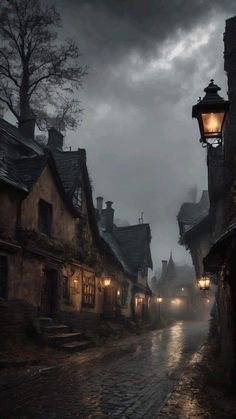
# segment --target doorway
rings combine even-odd
[[[58,271],[54,269],[47,268],[45,270],[42,287],[41,296],[41,313],[43,316],[52,317],[56,315],[58,307]]]
[[[117,292],[115,287],[109,286],[105,288],[104,289],[104,294],[103,313],[105,318],[114,318],[116,314],[116,304]]]

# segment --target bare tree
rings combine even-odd
[[[49,6],[41,0],[2,0],[0,15],[0,36],[2,40],[0,48],[0,103],[10,110],[17,120],[20,128],[24,130],[25,122],[36,119],[39,128],[44,129],[53,121],[59,129],[76,128],[78,121],[78,114],[80,110],[78,99],[74,93],[81,87],[83,79],[87,72],[87,67],[80,64],[80,55],[78,47],[72,40],[68,39],[62,44],[59,43],[56,28],[60,28],[60,17],[54,6]]]

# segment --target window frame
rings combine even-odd
[[[53,205],[42,199],[39,199],[38,204],[38,228],[39,232],[49,237],[51,237],[52,233],[53,217]]]
[[[82,307],[94,308],[95,306],[96,292],[96,287],[95,274],[91,273],[87,271],[86,274],[82,269]]]
[[[83,196],[83,189],[81,184],[78,184],[75,189],[73,195],[73,204],[79,208],[81,209],[82,208]]]

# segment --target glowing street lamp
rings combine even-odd
[[[199,279],[198,280],[198,286],[200,290],[207,290],[209,289],[211,284],[211,280],[209,276],[206,274],[205,274]]]
[[[204,90],[206,93],[203,99],[199,98],[199,100],[197,104],[193,106],[192,111],[192,117],[198,120],[200,132],[201,136],[200,141],[203,147],[208,146],[215,146],[222,145],[222,131],[225,118],[227,112],[229,107],[229,102],[224,100],[223,98],[218,95],[218,91],[222,89],[215,84],[213,78],[209,84]]]
[[[161,321],[161,304],[163,301],[163,299],[160,294],[159,294],[156,300],[158,303],[158,320],[160,324]]]
[[[171,300],[171,303],[176,305],[180,305],[181,302],[180,299],[176,298],[176,299]]]

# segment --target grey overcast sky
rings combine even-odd
[[[82,60],[90,66],[89,74],[80,93],[80,97],[84,111],[82,123],[76,133],[68,132],[66,142],[74,148],[83,147],[87,150],[88,165],[93,183],[94,197],[101,195],[114,202],[115,216],[134,225],[143,210],[145,222],[150,223],[152,231],[152,250],[154,267],[159,267],[162,258],[168,258],[171,248],[175,260],[181,263],[191,262],[187,252],[178,245],[178,232],[176,216],[180,206],[187,198],[188,190],[196,183],[198,187],[198,197],[207,184],[205,154],[198,141],[199,135],[196,122],[191,119],[191,107],[202,94],[202,90],[212,77],[222,88],[222,95],[226,97],[226,80],[223,68],[223,35],[226,19],[236,14],[236,0],[55,0],[55,4],[62,17],[62,36],[75,38],[83,55]]]

